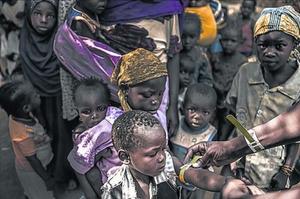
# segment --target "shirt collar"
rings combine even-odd
[[[299,82],[300,76],[300,64],[298,60],[297,62],[298,67],[296,70],[288,80],[284,83],[280,85],[270,89],[271,92],[277,92],[275,91],[282,93],[282,94],[287,96],[294,100],[296,100],[298,98],[299,94],[300,80]],[[263,76],[262,70],[259,63],[256,63],[249,67],[250,68],[248,72],[249,76],[249,80],[248,81],[249,85],[253,85],[262,84],[268,85],[267,84],[264,79]]]

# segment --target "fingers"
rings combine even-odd
[[[195,154],[198,154],[203,155],[206,151],[206,142],[201,142],[203,143],[199,143],[194,145],[189,148],[184,159],[184,163],[186,163],[190,161]],[[205,154],[201,160],[201,162],[203,162],[203,158],[204,158],[204,162],[207,162],[208,157],[205,157]]]

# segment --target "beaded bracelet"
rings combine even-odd
[[[192,160],[188,163],[181,166],[179,170],[179,175],[178,177],[179,181],[185,184],[187,184],[187,183],[184,178],[184,175],[187,169],[191,167],[191,166],[199,161],[202,157],[203,156],[194,156]]]

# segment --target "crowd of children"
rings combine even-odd
[[[0,105],[9,115],[9,132],[15,156],[15,168],[26,197],[30,199],[57,198],[67,189],[74,189],[79,185],[86,199],[173,198],[185,199],[204,198],[205,191],[221,192],[229,176],[246,180],[265,191],[286,189],[300,180],[296,179],[290,184],[290,177],[294,172],[300,150],[298,144],[281,146],[248,156],[224,167],[220,175],[215,173],[209,168],[199,168],[195,163],[202,157],[196,157],[187,164],[183,164],[187,149],[199,142],[228,139],[238,134],[225,120],[225,116],[231,112],[248,129],[268,121],[285,111],[299,99],[299,40],[300,16],[297,1],[289,1],[291,6],[264,9],[259,15],[255,15],[257,0],[240,0],[240,12],[229,15],[227,6],[216,0],[75,0],[49,0],[7,1],[2,5],[0,34],[1,38],[0,77]],[[2,57],[16,63],[10,66]],[[15,42],[14,37],[20,37],[20,42]]]

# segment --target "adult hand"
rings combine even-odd
[[[173,134],[174,135],[178,128],[179,120],[177,107],[175,107],[169,106],[168,111],[167,109],[167,114],[168,130],[169,136],[170,138]]]
[[[285,189],[288,187],[286,187],[288,183],[289,179],[289,176],[288,176],[283,172],[280,170],[272,177],[270,185],[270,190],[274,191],[283,190],[281,189]]]
[[[239,158],[236,154],[237,153],[233,153],[234,149],[234,145],[229,141],[218,141],[216,142],[201,142],[197,144],[196,144],[189,148],[184,160],[184,163],[186,163],[195,155],[199,155],[203,156],[199,163],[201,167],[212,166],[220,166],[228,164]]]
[[[246,184],[242,181],[237,179],[226,179],[226,181],[221,193],[223,199],[250,199],[250,194]]]

